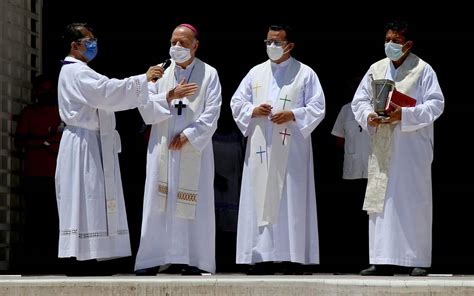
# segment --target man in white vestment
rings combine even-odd
[[[60,222],[59,245],[59,257],[74,257],[78,260],[98,259],[102,260],[131,255],[128,229],[118,159],[120,148],[120,138],[115,128],[115,120],[114,111],[130,109],[148,102],[147,81],[163,76],[163,68],[154,65],[146,73],[121,80],[107,78],[91,69],[87,64],[97,55],[97,42],[89,26],[83,23],[74,23],[67,26],[64,38],[70,48],[68,56],[62,61],[63,65],[59,76],[58,87],[59,110],[61,119],[66,125],[61,139],[55,176],[57,200]]]
[[[368,158],[370,151],[370,144],[368,132],[362,128],[355,119],[351,106],[351,101],[342,107],[338,115],[332,130],[331,134],[337,137],[338,146],[344,146],[344,158],[342,178],[346,180],[367,179],[367,172]]]
[[[198,59],[195,55],[199,45],[198,32],[191,24],[181,24],[174,29],[171,38],[170,54],[172,62],[161,79],[155,84],[150,84],[150,92],[159,94],[160,99],[138,108],[146,124],[152,125],[148,147],[147,166],[141,238],[135,265],[136,275],[153,275],[160,271],[179,273],[186,275],[199,275],[204,272],[215,273],[215,221],[213,180],[214,182],[214,162],[212,136],[216,130],[221,106],[221,87],[216,69]]]
[[[417,56],[410,52],[413,45],[413,39],[407,23],[402,21],[396,21],[386,25],[385,46],[386,58],[373,64],[363,78],[353,98],[352,109],[356,119],[363,129],[368,130],[372,141],[372,152],[369,157],[368,170],[368,181],[364,206],[369,215],[369,254],[371,267],[362,271],[360,275],[392,275],[403,267],[413,276],[424,276],[431,265],[432,233],[432,194],[431,165],[433,158],[433,123],[442,114],[444,107],[444,98],[435,73],[431,66]],[[395,87],[398,91],[415,99],[416,107],[401,107],[392,103],[393,111],[388,113],[389,119],[381,117],[375,113],[371,101],[374,95],[371,86],[372,80],[387,79],[395,81]]]
[[[238,222],[236,264],[252,264],[249,274],[273,274],[277,266],[272,266],[274,262],[284,262],[283,267],[288,274],[302,273],[304,264],[319,264],[319,250],[316,203],[311,134],[325,116],[325,98],[317,75],[311,68],[291,57],[291,51],[295,45],[289,26],[270,26],[265,42],[269,60],[252,68],[240,84],[231,100],[231,107],[234,119],[244,136],[248,138],[241,191]]]
[[[334,203],[339,204],[344,204],[344,207],[338,208],[339,216],[338,223],[334,223],[331,230],[344,232],[344,241],[368,241],[368,233],[366,229],[367,223],[367,214],[362,209],[367,183],[367,177],[368,159],[370,152],[370,139],[367,131],[362,128],[355,119],[351,106],[351,101],[342,106],[333,127],[331,134],[335,136],[337,150],[343,152],[343,158],[342,179],[337,186],[339,195],[333,196]],[[333,252],[340,252],[342,260],[347,264],[360,264],[361,258],[368,257],[367,254],[368,243],[352,246],[349,248],[344,244],[338,244],[333,247]],[[348,87],[353,94],[362,76],[358,76],[357,84],[352,88]]]

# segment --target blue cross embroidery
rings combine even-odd
[[[286,103],[287,102],[291,102],[291,100],[289,99],[287,99],[287,95],[285,95],[285,98],[281,98],[279,99],[284,101],[283,108],[284,109],[285,109]]]
[[[256,152],[256,154],[260,154],[261,162],[262,164],[263,162],[263,153],[267,153],[266,152],[264,149],[263,151],[261,146],[259,146],[259,151]]]
[[[286,136],[291,136],[291,134],[287,133],[287,128],[284,128],[286,129],[282,132],[279,133],[284,136],[283,137],[282,145],[285,145]]]

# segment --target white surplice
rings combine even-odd
[[[315,185],[314,178],[311,133],[322,120],[325,114],[325,98],[318,77],[312,69],[290,57],[287,61],[279,64],[271,63],[272,70],[269,85],[267,102],[274,105],[285,80],[285,72],[290,63],[296,63],[304,77],[300,90],[292,109],[296,120],[287,124],[292,138],[290,144],[287,168],[280,203],[277,223],[258,227],[255,202],[255,190],[251,188],[253,173],[249,168],[249,146],[246,152],[241,192],[238,223],[236,263],[241,264],[249,264],[267,261],[288,261],[306,264],[319,264],[319,249],[317,219]],[[231,106],[234,118],[243,135],[251,137],[255,129],[256,118],[252,118],[252,113],[255,106],[253,95],[254,79],[262,69],[262,63],[250,70],[239,86],[231,100]],[[265,135],[267,145],[266,150],[271,154],[272,133],[274,124],[268,119]]]
[[[431,165],[433,158],[434,139],[433,134],[433,123],[442,113],[444,109],[444,98],[435,73],[431,66],[426,63],[421,74],[408,95],[417,100],[416,107],[402,107],[402,120],[395,125],[392,136],[390,165],[388,173],[388,180],[383,213],[369,214],[369,251],[371,264],[388,264],[413,267],[431,267],[432,231],[432,196]],[[370,101],[372,96],[370,75],[376,62],[369,70],[364,77],[355,94],[352,104],[352,109],[359,124],[371,134],[375,133],[373,128],[367,126],[367,115],[373,111]],[[395,69],[392,62],[387,63],[387,69],[384,78],[397,82],[403,80],[403,75],[410,73],[411,67],[417,66],[415,55],[410,54],[399,68]],[[377,63],[387,62],[385,58]]]
[[[344,153],[343,172],[342,179],[356,179],[367,178],[368,159],[370,152],[370,139],[367,131],[362,128],[355,119],[351,107],[351,103],[347,103],[341,108],[334,125],[331,134],[344,139]]]
[[[214,182],[214,160],[212,142],[212,137],[217,127],[221,104],[221,88],[217,72],[213,67],[196,58],[184,69],[173,63],[166,71],[162,79],[150,87],[151,93],[157,93],[160,98],[145,106],[138,108],[146,124],[153,124],[148,145],[147,168],[141,238],[135,266],[135,270],[168,264],[188,264],[209,272],[215,272],[215,221],[213,180]],[[185,134],[191,144],[201,152],[201,160],[196,210],[194,219],[181,218],[176,216],[176,199],[180,167],[180,150],[169,150],[168,183],[168,193],[165,212],[159,209],[158,184],[160,151],[159,146],[161,134],[166,133],[169,139],[182,132]],[[199,96],[205,101],[201,109],[196,111],[195,115],[191,117],[185,112],[192,112],[191,108],[182,108],[182,115],[177,115],[178,109],[173,106],[180,100],[173,100],[169,106],[166,100],[166,94],[170,89],[161,81],[166,81],[169,75],[175,76],[175,84],[184,78],[189,83],[196,82],[199,87],[197,92],[193,97]],[[181,100],[185,103],[193,99],[192,97]],[[168,130],[163,130],[163,126],[168,126]],[[186,122],[195,117],[194,121]],[[162,124],[167,119],[167,125]]]
[[[59,257],[75,257],[79,260],[98,259],[107,259],[131,255],[128,228],[118,158],[120,150],[120,138],[115,129],[115,116],[112,112],[134,108],[149,101],[146,74],[131,77],[122,80],[110,79],[94,71],[85,62],[67,56],[61,70],[58,83],[58,98],[60,117],[67,124],[62,136],[57,160],[56,177],[56,190],[60,224],[59,247]],[[107,158],[108,166],[106,171],[110,177],[106,180],[112,190],[106,191],[102,152]],[[104,131],[107,141],[106,152],[102,146],[99,130]],[[99,128],[99,112],[101,123],[107,125]]]

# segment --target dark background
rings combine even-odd
[[[111,77],[120,78],[143,73],[151,66],[168,58],[169,40],[174,27],[183,22],[195,24],[200,34],[199,57],[217,69],[222,86],[223,103],[217,134],[226,135],[237,131],[229,107],[230,98],[250,68],[267,59],[264,42],[269,24],[284,21],[293,26],[297,38],[293,56],[315,70],[319,77],[326,97],[327,116],[312,134],[315,169],[320,243],[321,271],[355,272],[368,264],[367,215],[361,210],[363,195],[352,193],[352,185],[342,181],[342,152],[336,149],[334,136],[329,135],[341,106],[351,100],[356,87],[353,77],[362,77],[372,63],[384,57],[384,23],[398,17],[408,20],[417,34],[412,51],[430,64],[436,72],[446,100],[445,113],[435,122],[435,155],[432,169],[433,175],[434,220],[433,231],[433,272],[446,273],[474,273],[474,244],[470,236],[474,225],[472,171],[474,159],[469,141],[473,102],[471,70],[474,41],[472,23],[469,10],[452,2],[438,6],[397,1],[394,5],[354,3],[350,5],[337,2],[325,3],[323,8],[308,8],[309,1],[247,3],[236,1],[223,1],[211,7],[197,1],[191,4],[177,1],[166,3],[159,1],[92,1],[86,0],[77,2],[44,0],[43,71],[57,76],[60,69],[58,61],[66,55],[67,49],[61,41],[60,37],[66,25],[72,22],[89,22],[99,40],[99,54],[90,66],[100,73]],[[142,123],[137,109],[117,113],[117,128],[121,134],[123,149],[120,158],[133,249],[137,248],[140,228],[145,170],[146,145],[140,132]],[[237,270],[231,263],[235,254],[235,239],[232,234],[226,233],[226,240],[218,231],[217,252],[218,272]],[[265,5],[267,9],[256,9],[257,5]],[[317,7],[321,4],[315,2],[310,6]]]

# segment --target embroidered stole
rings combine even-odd
[[[176,196],[176,217],[188,219],[194,219],[197,201],[201,163],[201,152],[195,148],[188,142],[183,146],[179,152],[179,175],[178,186]],[[169,166],[174,164],[170,163],[169,152],[169,144],[172,139],[168,139],[169,120],[166,120],[160,124],[158,139],[159,157],[157,207],[160,212],[165,211],[169,192],[168,180],[169,174]],[[186,107],[183,111],[182,115],[177,116],[181,120],[186,120],[188,126],[194,122],[199,116],[205,102],[205,97],[206,91],[203,86],[203,82],[205,74],[204,64],[200,60],[196,59],[191,80],[199,84],[200,88],[199,93],[191,97],[181,99],[186,102]],[[177,83],[174,74],[176,64],[173,62],[172,66],[168,69],[169,73],[159,80],[159,93],[173,89]]]
[[[115,129],[115,116],[113,112],[98,109],[99,128],[101,148],[102,164],[104,174],[105,184],[106,209],[107,227],[108,236],[118,236],[118,223],[117,200],[117,187],[115,175],[115,155],[121,151],[120,137],[118,133]]]
[[[369,156],[368,167],[368,182],[364,201],[363,208],[369,214],[383,212],[384,204],[388,181],[388,175],[390,167],[392,140],[392,134],[396,124],[380,124],[377,128],[375,135],[372,138],[372,152]],[[414,54],[410,54],[399,68],[394,79],[396,89],[403,93],[413,97],[412,92],[418,80],[422,73],[426,63]],[[374,64],[371,68],[371,72],[373,79],[385,79],[387,71],[390,71],[390,60],[386,58]]]
[[[249,168],[253,175],[251,179],[251,187],[255,193],[256,210],[258,226],[263,226],[277,223],[283,186],[285,181],[291,135],[288,123],[278,125],[273,123],[267,118],[255,118],[255,127],[252,134],[250,135],[247,149],[248,153]],[[272,114],[285,110],[292,110],[296,99],[302,84],[303,75],[299,75],[300,66],[298,62],[291,60],[285,71],[283,86],[280,90],[272,109]],[[260,65],[260,69],[254,78],[252,88],[252,94],[254,105],[257,106],[263,103],[271,104],[273,98],[269,98],[269,89],[272,85],[273,74],[271,68],[271,62],[268,61]],[[267,145],[266,136],[268,124],[272,124],[272,136],[270,145]]]

